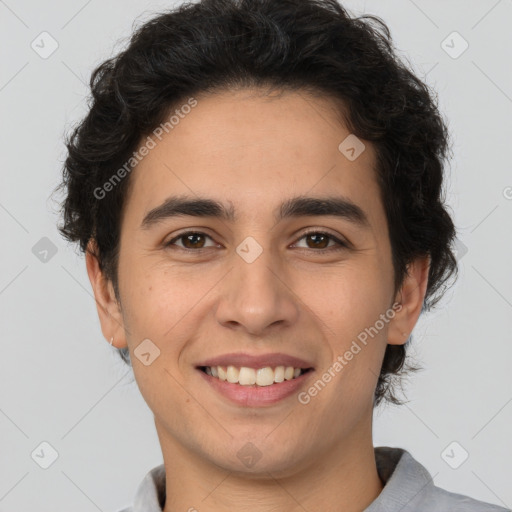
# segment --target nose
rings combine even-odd
[[[234,254],[233,261],[234,267],[223,282],[223,288],[220,301],[216,311],[217,321],[225,327],[236,330],[243,331],[254,336],[264,336],[277,329],[281,329],[291,326],[298,320],[300,301],[288,282],[286,272],[277,260],[272,261],[271,250],[264,250],[255,260],[245,259],[237,253]]]

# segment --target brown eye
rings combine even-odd
[[[306,247],[299,247],[301,248],[317,250],[336,250],[348,248],[348,245],[331,234],[324,232],[315,231],[306,233],[298,240],[306,240]],[[181,234],[166,243],[165,247],[175,246],[185,250],[198,250],[205,249],[212,246],[206,246],[206,239],[214,240],[208,235],[201,232],[190,231]],[[181,241],[180,244],[175,242]]]
[[[334,250],[348,248],[348,245],[332,235],[328,233],[315,231],[304,234],[299,240],[306,240],[306,249],[321,249]],[[330,242],[334,242],[333,244],[329,245]],[[305,248],[303,246],[299,248]]]
[[[201,249],[205,248],[205,239],[207,238],[212,239],[204,233],[198,232],[186,232],[174,238],[166,244],[165,243],[166,247],[173,245],[177,245],[174,243],[179,240],[182,240],[182,245],[177,246],[182,248],[194,250],[195,249]]]
[[[330,237],[324,234],[318,233],[316,234],[309,234],[304,237],[307,239],[312,240],[313,244],[313,248],[326,248],[328,244],[328,240]]]

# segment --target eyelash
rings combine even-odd
[[[301,240],[307,236],[313,234],[326,236],[335,242],[338,246],[321,249],[307,248],[301,248],[299,249],[311,250],[317,252],[326,252],[344,250],[349,249],[349,244],[342,241],[330,233],[316,230],[312,230],[304,233],[302,235],[298,240]],[[172,239],[163,245],[167,248],[175,244],[174,242],[192,234],[205,236],[213,240],[211,236],[203,232],[197,231],[189,231],[182,233]],[[204,250],[209,249],[209,247],[194,249],[177,246],[180,249],[187,252],[201,252]]]

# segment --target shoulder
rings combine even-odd
[[[166,476],[164,463],[148,471],[137,488],[134,499],[133,505],[122,509],[116,512],[162,512],[164,506],[166,495]]]
[[[383,447],[376,447],[375,451],[377,467],[380,478],[385,484],[381,493],[365,512],[378,512],[399,510],[403,512],[415,512],[420,510],[424,512],[511,512],[510,509],[477,500],[468,496],[450,492],[435,485],[432,477],[425,467],[418,462],[409,452],[401,448]]]
[[[434,512],[509,512],[511,510],[472,498],[464,495],[453,493],[433,485],[426,487],[424,494],[422,493],[415,505],[422,510],[426,510]]]

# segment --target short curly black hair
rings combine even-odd
[[[407,264],[417,257],[430,256],[429,279],[422,311],[429,310],[442,296],[449,278],[457,275],[457,263],[451,247],[457,233],[444,203],[443,176],[450,149],[448,129],[438,110],[436,94],[398,58],[388,27],[379,17],[371,15],[351,16],[336,0],[203,0],[196,3],[187,2],[173,10],[158,14],[135,30],[126,49],[93,70],[90,82],[92,95],[87,115],[66,138],[67,153],[60,188],[67,192],[62,205],[63,223],[58,229],[66,239],[79,242],[81,250],[86,252],[89,240],[95,240],[100,267],[113,284],[118,301],[117,267],[121,217],[130,178],[125,176],[102,200],[95,191],[131,158],[143,139],[165,120],[171,111],[192,96],[245,87],[266,87],[283,91],[302,91],[334,99],[350,133],[373,144],[376,152],[378,181],[388,223],[394,270],[395,291],[399,290],[407,271]],[[394,393],[394,381],[406,372],[406,349],[410,339],[405,345],[387,345],[382,367],[375,392],[375,406],[383,400],[400,403]],[[128,350],[119,351],[125,361],[130,364]]]

